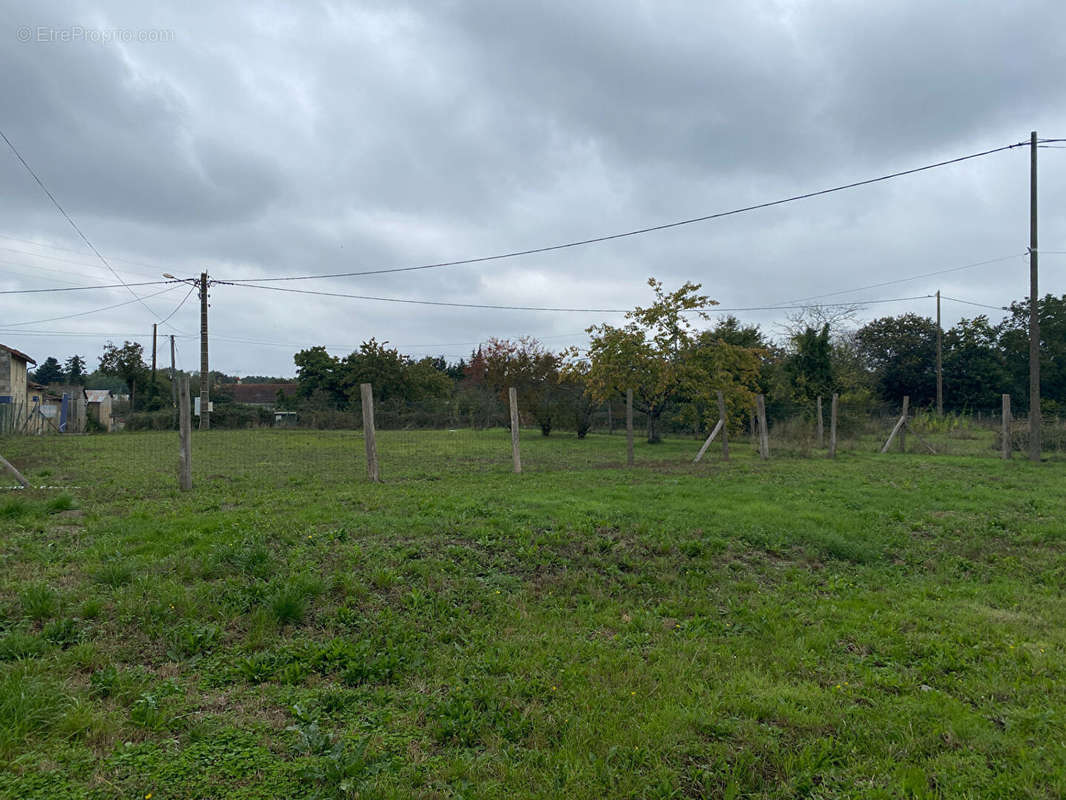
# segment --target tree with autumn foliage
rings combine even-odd
[[[542,435],[549,436],[560,411],[561,395],[559,381],[560,356],[545,349],[535,338],[523,337],[516,341],[492,338],[472,356],[468,376],[482,382],[504,401],[511,386],[516,389],[520,412],[534,419],[541,429]]]
[[[666,292],[661,281],[649,277],[648,283],[655,295],[655,302],[647,307],[637,307],[626,315],[627,323],[619,328],[605,323],[586,329],[590,335],[588,383],[590,393],[597,402],[602,402],[629,389],[633,390],[635,407],[648,417],[648,443],[661,442],[660,423],[662,415],[687,387],[693,386],[698,371],[691,357],[694,338],[694,329],[689,314],[707,320],[705,309],[718,303],[699,293],[701,285],[687,282],[674,292]]]

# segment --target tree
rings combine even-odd
[[[767,352],[766,347],[734,343],[719,336],[720,326],[710,331],[704,331],[695,339],[690,356],[692,364],[685,392],[690,405],[689,417],[703,427],[711,426],[718,420],[717,391],[722,391],[732,429],[738,429],[742,420],[750,415],[756,394],[760,393],[763,369],[763,360]],[[759,333],[754,327],[738,341],[753,342],[762,340],[752,338],[751,332]]]
[[[105,375],[120,378],[126,383],[130,396],[130,411],[136,410],[136,386],[139,381],[143,386],[147,381],[148,369],[143,360],[143,347],[138,343],[125,341],[123,346],[119,347],[108,341],[99,360],[99,371]]]
[[[661,281],[649,277],[648,283],[655,295],[655,302],[646,308],[638,307],[626,314],[627,324],[619,328],[604,323],[587,329],[590,335],[588,385],[594,400],[602,402],[629,389],[633,390],[636,407],[647,415],[648,423],[648,443],[661,442],[660,419],[670,403],[676,400],[686,385],[691,385],[693,327],[686,313],[693,312],[705,319],[704,308],[718,303],[699,293],[701,285],[687,282],[674,292],[665,292]]]
[[[875,320],[862,327],[857,333],[856,338],[868,368],[873,371],[878,391],[882,399],[893,404],[899,403],[906,394],[914,406],[927,405],[935,402],[936,388],[935,358],[936,352],[936,325],[931,319],[910,313],[896,317],[888,317]]]
[[[1038,301],[1038,317],[1040,325],[1040,371],[1043,411],[1048,412],[1066,403],[1066,295],[1059,297],[1048,294]],[[1029,322],[1029,302],[1026,300],[1010,303],[1009,314],[999,327],[1000,335],[999,340],[1011,377],[1010,393],[1014,399],[1023,400],[1028,406],[1029,388],[1028,328]]]
[[[520,410],[534,418],[545,437],[550,435],[560,396],[559,385],[559,373],[560,357],[548,351],[534,338],[524,337],[516,341],[491,338],[479,352],[485,381],[502,400],[506,399],[509,388],[515,387]]]
[[[790,381],[794,395],[802,403],[809,408],[817,397],[831,395],[835,387],[835,377],[833,371],[832,348],[830,341],[829,324],[825,322],[819,331],[809,326],[791,336],[792,351],[786,359],[784,367]]]
[[[297,370],[298,396],[305,399],[317,399],[335,408],[345,402],[346,396],[342,384],[342,371],[339,359],[329,354],[323,346],[317,346],[297,352],[293,357]]]
[[[990,325],[986,316],[982,315],[972,320],[963,319],[945,333],[943,342],[944,350],[943,363],[945,406],[953,410],[999,409],[1001,394],[1009,391],[1010,377],[1003,351],[999,348],[999,332],[996,326]]]
[[[75,354],[68,358],[64,364],[65,378],[68,383],[74,385],[84,385],[87,376],[86,371],[86,363],[83,358]]]
[[[54,383],[61,383],[64,379],[64,374],[61,366],[55,357],[49,356],[37,368],[34,374],[34,380],[38,383],[46,385]]]

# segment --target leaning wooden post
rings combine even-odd
[[[376,437],[372,388],[372,384],[363,382],[360,386],[363,424],[368,476],[370,482],[379,482],[380,478],[377,452],[376,447]]]
[[[634,462],[633,420],[633,389],[626,389],[626,430],[627,452],[627,466],[633,466]]]
[[[179,486],[181,491],[189,491],[192,487],[191,425],[191,408],[189,384],[189,378],[186,374],[180,378],[180,387],[178,391],[179,440],[180,444],[179,463]]]
[[[722,452],[723,460],[729,461],[728,428],[728,420],[723,392],[719,390],[717,393],[717,400],[719,413],[719,417],[722,423],[721,437],[722,441]]]
[[[720,418],[717,422],[712,431],[699,450],[693,461],[694,464],[700,461],[708,448],[720,431],[723,429],[724,421]]]
[[[834,393],[831,400],[830,427],[829,451],[828,458],[835,458],[837,445],[838,400],[838,394]]]
[[[519,417],[517,395],[516,387],[510,387],[508,393],[509,397],[510,417],[512,447],[513,467],[515,473],[521,473],[522,470],[521,465],[519,433]]]
[[[15,478],[23,488],[30,488],[30,483],[15,467],[2,456],[0,456],[0,466],[2,466],[11,472]]]
[[[903,413],[894,426],[888,438],[880,451],[882,454],[887,452],[895,437],[900,433],[902,442],[902,435],[901,433],[907,422],[907,414],[909,403],[909,397],[904,395],[903,402]]]
[[[820,450],[824,445],[823,419],[822,398],[819,394],[816,403],[817,427],[817,446]]]
[[[903,424],[899,430],[899,438],[900,452],[906,452],[906,431],[908,423],[909,396],[903,396],[901,420],[903,420]]]
[[[760,457],[763,459],[768,459],[770,454],[768,440],[768,430],[765,407],[765,400],[763,394],[758,394],[756,400],[759,428],[759,445]]]
[[[1012,426],[1011,411],[1011,400],[1009,394],[1002,394],[1002,423],[1001,442],[1002,458],[1008,461],[1011,457],[1012,450],[1011,431]]]

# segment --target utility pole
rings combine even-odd
[[[937,338],[936,357],[937,390],[937,411],[938,417],[943,417],[943,386],[942,363],[942,337],[941,314],[941,294],[939,289],[936,293]]]
[[[200,419],[199,426],[200,430],[208,430],[210,426],[209,405],[209,389],[210,379],[208,353],[208,276],[206,272],[202,272],[200,278],[200,286],[199,290],[201,303],[201,348],[200,371]]]
[[[1041,457],[1041,430],[1042,426],[1040,384],[1040,328],[1038,310],[1039,295],[1038,290],[1038,276],[1037,167],[1038,141],[1037,132],[1033,131],[1030,138],[1031,154],[1030,211],[1030,281],[1029,360],[1030,364],[1029,419],[1029,460],[1039,462]]]
[[[178,398],[176,382],[175,357],[175,340],[174,335],[170,335],[170,376],[172,400],[172,404],[175,410],[175,414],[177,414],[178,402]]]
[[[152,386],[155,388],[157,371],[157,330],[158,324],[153,322],[152,356]]]

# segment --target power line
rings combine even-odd
[[[80,291],[128,287],[153,286],[167,284],[174,284],[182,282],[177,280],[158,280],[153,281],[126,283],[84,286],[62,287],[55,287],[36,289],[0,290],[0,295],[44,293],[55,292]],[[153,312],[153,317],[157,316]]]
[[[423,270],[487,262],[555,251],[625,238],[740,214],[864,186],[985,156],[1023,146],[1028,146],[1029,142],[1021,142],[885,175],[771,201],[659,225],[651,226],[614,234],[595,237],[559,244],[480,257],[405,267],[386,268],[351,272],[270,278],[234,279],[228,283],[249,283],[255,281],[290,281],[362,276]]]
[[[38,242],[33,240],[16,237],[5,234],[0,234],[0,238],[48,249],[80,255],[90,255],[81,250],[66,248],[55,245]],[[109,260],[123,263],[146,267],[153,270],[166,270],[174,268],[164,267],[154,264],[111,256]],[[85,266],[91,266],[86,262]]]
[[[1009,310],[1005,307],[1001,306],[997,306],[951,297],[942,294],[940,298],[947,300],[972,306],[973,306],[1002,311]]]
[[[14,248],[0,247],[1,251],[30,256],[30,257],[74,265],[99,270],[105,269],[97,264],[93,264],[41,253],[37,253]],[[129,272],[145,275],[148,273],[141,273],[130,270]]]
[[[861,287],[791,300],[786,302],[794,303],[868,290],[924,278],[970,269],[1024,256],[1026,254],[1013,254],[984,261],[938,270],[904,278],[890,280]]]
[[[95,309],[88,311],[44,319],[11,323],[5,323],[6,327],[11,328],[21,326],[74,318],[93,314],[132,304],[141,300],[141,298],[135,297],[134,299]],[[170,287],[146,296],[150,298],[158,296],[174,290],[176,286]]]
[[[395,298],[359,295],[344,293],[265,286],[254,284],[237,284],[227,281],[218,281],[224,284],[279,292],[362,300],[408,304],[495,310],[507,310],[551,312],[598,313],[629,313],[633,309],[613,309],[519,306],[459,303],[403,298]],[[734,312],[765,310],[784,310],[794,308],[808,308],[809,305],[787,305],[722,308],[715,306],[688,310],[692,312],[701,311],[711,313]],[[822,305],[829,306],[861,305],[917,299],[916,297],[881,300],[857,301],[851,303],[831,303]],[[933,295],[923,295],[918,297],[930,297]]]
[[[91,250],[129,292],[154,318],[158,319],[158,315],[136,294],[93,244],[65,210],[34,170],[30,166],[4,132],[0,128],[0,135],[19,161],[48,197],[56,208]]]
[[[196,289],[194,285],[174,309],[165,318],[161,320],[159,324],[164,324],[175,315],[180,308],[185,304],[191,295]]]
[[[363,300],[382,302],[464,308],[523,311],[602,313],[626,313],[632,309],[538,307],[464,303],[373,296],[269,286],[249,283],[239,283],[228,281],[216,281],[222,284],[279,292]]]

